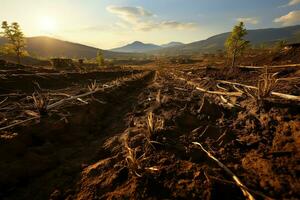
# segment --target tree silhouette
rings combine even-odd
[[[101,50],[98,50],[96,58],[96,60],[98,64],[98,66],[103,66],[104,64],[104,59],[103,54]]]
[[[15,22],[10,25],[6,22],[8,21],[3,21],[2,24],[2,30],[3,28],[4,32],[2,32],[3,36],[8,39],[8,45],[5,46],[16,55],[18,64],[22,63],[21,62],[21,56],[26,52],[24,49],[26,46],[24,35],[18,23]]]

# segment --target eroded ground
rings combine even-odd
[[[64,93],[75,95],[86,92],[88,83],[97,78],[100,86],[111,85],[108,89],[83,98],[84,103],[76,100],[62,105],[52,110],[45,116],[33,121],[2,131],[0,149],[1,160],[0,169],[0,194],[2,199],[217,199],[245,199],[241,190],[223,169],[193,142],[198,142],[232,171],[244,184],[256,199],[298,199],[300,189],[299,174],[300,117],[299,110],[299,101],[287,100],[274,96],[269,97],[259,101],[255,100],[255,91],[244,92],[243,88],[218,82],[224,80],[255,86],[264,70],[239,71],[233,76],[222,69],[171,68],[131,72],[117,72],[118,75],[108,76],[101,74],[88,75],[87,81],[79,82],[67,80],[59,88],[51,86],[51,81],[40,84],[44,93]],[[17,97],[13,96],[1,104],[2,114],[7,119],[0,127],[10,124],[15,116],[19,120],[26,119],[26,110],[37,112],[32,105],[32,99],[23,99],[35,90],[31,85],[18,91],[14,88],[9,88],[11,93],[18,93]],[[289,69],[268,69],[273,73],[279,72],[275,79],[280,79],[273,91],[296,96],[300,95],[299,67]],[[236,92],[243,89],[244,94],[237,96],[227,96],[199,91],[198,87],[210,91]],[[18,103],[21,111],[10,112],[2,110]],[[5,86],[1,85],[1,91],[5,94]],[[52,98],[54,102],[63,97]],[[118,77],[117,83],[112,81]]]

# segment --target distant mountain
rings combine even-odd
[[[184,43],[178,42],[172,42],[165,44],[161,45],[161,47],[166,48],[171,47],[173,47],[178,46],[176,47],[183,45],[184,45]]]
[[[250,41],[252,45],[269,44],[273,44],[278,41],[283,40],[292,43],[296,42],[300,42],[300,25],[296,25],[298,26],[294,26],[279,28],[260,29],[254,30],[248,30],[248,34],[245,39]],[[221,33],[223,34],[216,35],[205,40],[195,42],[175,47],[164,48],[157,51],[150,52],[154,54],[177,55],[185,54],[200,53],[209,53],[214,52],[217,50],[224,50],[224,44],[226,40],[230,33],[231,32]]]
[[[135,53],[143,53],[148,51],[160,49],[161,47],[157,45],[153,44],[149,44],[143,43],[139,41],[136,41],[132,43],[124,46],[122,47],[112,49],[109,51],[118,52]]]
[[[26,38],[27,45],[26,50],[32,55],[40,57],[57,57],[78,58],[89,58],[87,59],[95,58],[98,50],[100,49],[80,44],[56,39],[49,37],[42,36],[38,37],[32,37]],[[137,57],[143,55],[137,54],[121,53],[103,50],[104,57],[109,58],[118,58]],[[6,40],[4,38],[0,38],[0,45],[6,44]]]
[[[224,49],[224,44],[230,32],[226,32],[209,38],[205,40],[195,42],[188,44],[184,44],[177,42],[173,42],[161,46],[153,44],[147,44],[137,41],[122,47],[109,50],[103,50],[104,57],[109,59],[112,58],[139,58],[144,57],[150,54],[155,55],[187,55],[197,53],[210,53]],[[99,49],[92,47],[76,43],[54,39],[55,38],[40,36],[42,37],[34,37],[26,38],[27,42],[27,51],[32,55],[40,57],[57,57],[80,58],[89,58],[87,59],[95,58]],[[290,43],[300,42],[300,25],[287,27],[263,29],[249,30],[246,39],[250,41],[252,45],[257,45],[264,44],[271,45],[280,40],[284,40]],[[0,38],[0,45],[6,44],[6,40],[4,38]]]

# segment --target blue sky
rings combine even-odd
[[[10,22],[15,21],[19,22],[27,36],[47,35],[61,39],[78,42],[97,47],[107,49],[112,48],[132,42],[137,40],[149,43],[163,44],[172,41],[178,41],[186,43],[204,39],[216,34],[229,31],[239,21],[244,21],[249,29],[289,26],[290,25],[300,24],[300,0],[50,0],[1,0],[0,13],[0,21],[6,20]]]

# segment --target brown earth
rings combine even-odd
[[[227,69],[200,68],[187,66],[179,68],[173,67],[162,68],[154,72],[149,65],[145,73],[122,70],[115,72],[92,72],[88,74],[55,74],[51,73],[43,75],[9,75],[0,81],[2,90],[0,94],[17,93],[24,96],[11,97],[0,105],[1,117],[9,119],[0,126],[12,124],[14,118],[27,119],[19,116],[27,110],[35,111],[31,100],[24,99],[34,91],[34,86],[26,83],[34,79],[40,84],[44,93],[64,92],[73,95],[84,92],[88,83],[97,78],[100,85],[119,77],[120,83],[110,89],[95,94],[91,97],[83,98],[88,104],[75,101],[54,109],[40,119],[1,132],[0,145],[0,199],[132,199],[245,199],[241,190],[234,182],[232,178],[197,146],[192,142],[198,142],[231,170],[244,184],[256,199],[298,199],[300,195],[299,167],[300,127],[300,103],[269,97],[259,102],[247,96],[224,98],[238,106],[229,107],[222,101],[219,95],[205,94],[197,90],[185,81],[176,79],[177,75],[212,90],[217,90],[215,80],[222,79],[256,86],[262,70],[236,71],[234,76],[227,73]],[[290,79],[279,82],[274,91],[295,95],[299,95],[300,79]],[[299,67],[284,69],[269,69],[273,72],[279,72],[276,78],[292,78],[299,77]],[[21,111],[3,111],[16,103],[20,104]],[[136,79],[131,73],[142,75]],[[153,118],[152,122],[147,121],[151,115]]]

